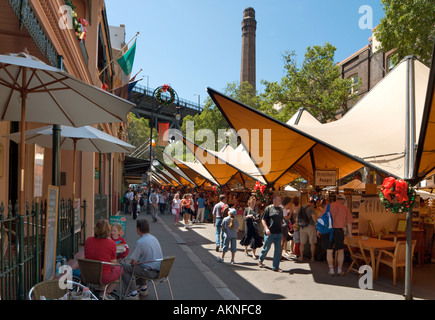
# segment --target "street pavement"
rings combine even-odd
[[[153,222],[150,214],[141,213],[137,219],[147,219],[150,223],[150,233],[157,237],[161,245],[164,256],[176,256],[169,278],[175,300],[196,301],[217,300],[228,301],[293,300],[403,300],[404,286],[402,277],[395,288],[392,284],[392,277],[388,269],[383,269],[378,281],[374,282],[373,289],[359,289],[359,275],[351,273],[338,277],[329,276],[326,261],[308,261],[300,262],[294,259],[282,261],[279,267],[284,271],[280,273],[272,271],[272,247],[265,261],[265,268],[258,268],[258,262],[250,256],[245,256],[243,247],[237,241],[238,247],[234,265],[230,264],[230,252],[228,252],[223,263],[219,263],[217,259],[222,254],[215,251],[214,235],[215,229],[212,223],[196,223],[186,230],[182,222],[175,226],[173,214],[159,215],[157,222]],[[435,299],[435,293],[432,285],[425,286],[426,280],[419,277],[414,270],[413,286],[417,282],[418,286],[413,287],[413,294],[415,299]],[[135,221],[131,216],[120,213],[127,218],[126,237],[131,253],[139,237],[136,231]],[[157,286],[159,298],[163,300],[169,300],[170,296],[167,284],[161,284]],[[147,300],[156,300],[151,283],[149,286],[149,296],[140,299]],[[257,249],[257,257],[261,250]],[[240,239],[243,233],[239,232]]]

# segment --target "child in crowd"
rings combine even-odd
[[[127,257],[129,253],[129,249],[128,245],[126,241],[121,235],[123,230],[121,224],[117,223],[116,223],[112,225],[111,230],[111,238],[117,245],[118,246],[124,245],[125,247],[125,251],[123,252],[118,252],[117,255],[117,259],[123,259]]]
[[[222,224],[222,230],[224,233],[224,242],[223,246],[222,257],[217,260],[223,263],[225,255],[228,251],[231,243],[231,264],[234,264],[235,253],[236,253],[237,232],[239,225],[238,220],[235,218],[237,213],[235,208],[231,208],[229,211],[229,215],[223,219]]]

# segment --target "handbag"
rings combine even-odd
[[[176,215],[177,211],[175,208],[172,208],[172,214],[175,215]]]

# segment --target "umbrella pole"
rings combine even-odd
[[[73,157],[73,187],[72,200],[74,204],[75,198],[75,194],[76,194],[75,190],[76,180],[76,151],[77,139],[73,139],[74,146]]]
[[[20,154],[20,164],[19,169],[20,167],[19,177],[20,181],[19,183],[20,187],[19,192],[19,212],[16,214],[25,214],[25,194],[24,190],[25,178],[25,143],[26,111],[26,102],[27,98],[26,79],[27,69],[23,68],[22,82],[21,97],[21,120],[20,124],[21,128]]]

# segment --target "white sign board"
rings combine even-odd
[[[315,173],[315,186],[336,186],[337,180],[337,171],[335,170],[316,170]]]

